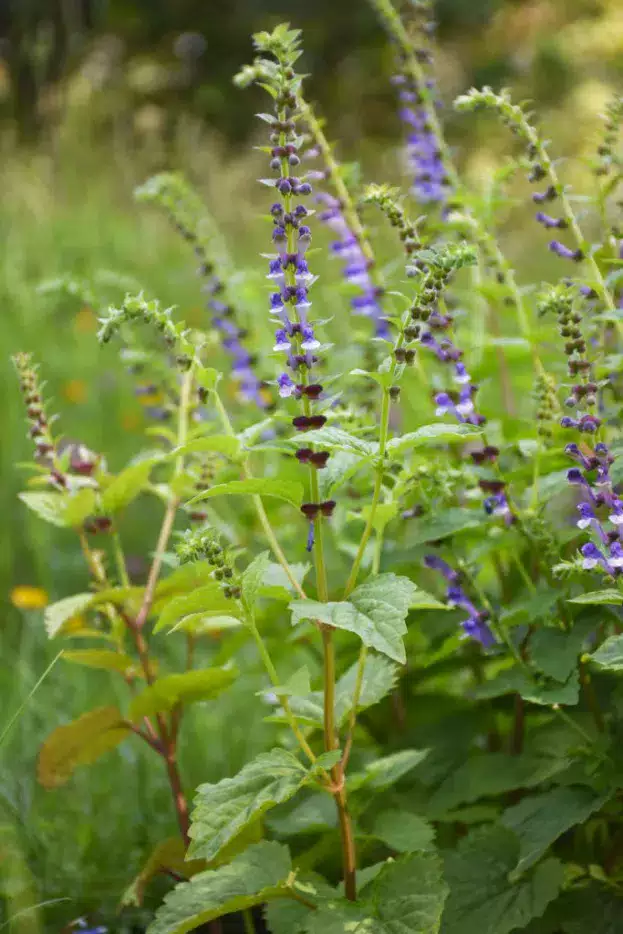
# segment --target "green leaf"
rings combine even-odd
[[[270,565],[270,553],[266,551],[256,557],[248,566],[243,573],[241,580],[242,595],[247,607],[252,608],[256,602],[268,569]]]
[[[605,589],[603,590],[581,594],[573,598],[569,598],[567,602],[579,604],[602,605],[623,604],[623,593],[613,589]]]
[[[441,934],[504,934],[527,925],[532,919],[540,917],[550,902],[556,897],[562,886],[564,874],[562,865],[558,860],[548,859],[513,885],[509,880],[509,874],[517,865],[519,853],[519,840],[505,828],[488,826],[477,829],[464,838],[446,859],[445,876],[451,889],[442,918]]]
[[[195,376],[199,385],[203,388],[209,391],[215,391],[222,376],[216,369],[202,366],[197,366],[195,369]]]
[[[392,849],[400,853],[408,853],[430,848],[435,838],[435,829],[423,818],[410,812],[396,809],[381,812],[375,819],[372,830],[372,834]]]
[[[358,712],[365,710],[379,702],[394,689],[398,680],[399,670],[398,666],[383,656],[373,653],[369,653],[366,659],[358,707]],[[341,726],[350,714],[359,665],[356,663],[340,677],[336,684],[335,699],[335,711],[337,724]]]
[[[273,478],[252,478],[254,479],[235,480],[216,485],[201,493],[189,501],[189,505],[204,501],[217,496],[226,495],[251,495],[270,496],[284,501],[299,509],[303,499],[304,490],[301,483]]]
[[[372,527],[378,534],[382,535],[388,523],[395,518],[398,512],[398,502],[379,503],[374,512]],[[370,517],[372,510],[371,505],[367,505],[358,513],[350,513],[351,518],[367,523]]]
[[[52,638],[58,635],[65,623],[88,608],[92,601],[94,596],[92,593],[79,593],[56,602],[47,606],[44,611],[44,622],[48,636]]]
[[[338,450],[364,457],[371,457],[378,452],[378,441],[369,441],[349,433],[342,429],[331,427],[324,427],[320,429],[310,431],[305,433],[305,444],[317,444],[327,450]],[[297,447],[301,446],[300,441],[293,439]]]
[[[149,458],[130,465],[112,479],[105,489],[102,495],[102,509],[107,514],[113,514],[126,508],[147,486],[152,468],[156,462],[156,458]]]
[[[570,632],[547,627],[537,629],[533,634],[529,643],[529,651],[531,660],[544,674],[560,682],[566,682],[576,667],[581,649],[589,630],[584,626],[576,625]]]
[[[369,379],[375,382],[383,388],[387,389],[392,385],[393,379],[393,374],[390,372],[373,372],[358,368],[351,370],[349,375],[354,376],[361,376]]]
[[[530,702],[546,706],[557,704],[574,706],[579,701],[579,679],[577,671],[573,671],[566,682],[562,684],[544,676],[531,678],[520,669],[516,667],[509,670],[502,671],[498,676],[476,687],[473,692],[473,696],[478,699],[489,699],[513,693],[517,693]]]
[[[49,523],[58,527],[68,527],[65,512],[66,495],[54,492],[33,491],[18,493],[21,501],[33,512],[40,518]]]
[[[386,934],[435,934],[439,931],[443,908],[449,890],[444,880],[440,861],[434,852],[417,852],[387,863],[372,884],[371,891],[366,890],[366,899],[374,911],[374,915],[380,922],[379,930]]]
[[[306,666],[302,666],[285,681],[283,685],[270,687],[270,692],[279,697],[305,696],[311,693],[310,680],[310,675]],[[267,691],[260,691],[257,695],[264,695]]]
[[[82,665],[86,667],[118,672],[122,674],[135,667],[134,659],[124,653],[102,649],[88,649],[84,650],[63,651],[63,660],[76,664]]]
[[[623,670],[623,635],[616,635],[610,637],[602,644],[598,650],[589,656],[592,661],[601,667],[611,671],[619,671]]]
[[[308,779],[308,772],[295,756],[285,750],[277,748],[258,757],[245,765],[238,774],[214,784],[202,784],[197,790],[190,832],[191,842],[188,856],[214,859],[224,846],[247,826],[258,819],[269,809],[292,798]]]
[[[551,779],[569,766],[569,760],[563,756],[547,757],[530,754],[511,756],[501,753],[481,753],[470,758],[447,776],[430,798],[428,806],[429,816],[456,808],[457,806],[470,803],[486,797],[491,797],[521,788],[531,788]]]
[[[261,587],[261,594],[275,599],[286,601],[291,599],[294,589],[290,580],[281,565],[276,563],[270,562],[266,569]],[[293,576],[297,583],[302,586],[305,579],[311,567],[310,563],[291,563],[289,566]]]
[[[391,439],[388,443],[387,450],[389,457],[397,457],[411,449],[438,444],[461,443],[478,437],[483,433],[477,427],[464,424],[446,424],[436,423],[419,428],[414,432]]]
[[[405,664],[406,656],[402,637],[406,632],[405,620],[416,589],[415,585],[408,579],[391,574],[383,574],[373,578],[356,588],[350,596],[350,601],[322,603],[315,601],[295,601],[290,604],[293,626],[305,619],[317,620],[339,629],[350,631],[358,635],[366,646],[373,648],[397,662]]]
[[[390,755],[376,759],[366,765],[363,772],[352,774],[349,778],[349,788],[357,790],[364,786],[379,791],[389,788],[396,783],[424,760],[429,754],[429,749],[404,749]]]
[[[418,545],[437,541],[483,525],[486,520],[481,512],[472,509],[453,508],[438,512],[434,515],[416,519],[409,523],[408,543],[412,547]]]
[[[228,435],[211,435],[213,436],[200,437],[190,441],[183,445],[174,449],[171,453],[171,456],[184,455],[198,453],[216,453],[221,454],[230,459],[234,460],[239,457],[243,446],[237,437]]]
[[[77,767],[92,763],[107,751],[119,744],[130,732],[118,708],[111,706],[97,708],[86,713],[74,721],[56,728],[45,740],[40,750],[37,767],[37,774],[40,784],[47,789],[59,787],[67,782]]]
[[[291,861],[287,847],[277,843],[264,841],[250,847],[227,865],[195,875],[191,881],[179,884],[164,900],[146,934],[185,934],[217,917],[257,905],[279,895],[285,894],[287,881],[291,871]]]
[[[226,597],[219,582],[214,579],[190,592],[173,598],[164,604],[154,629],[154,633],[173,627],[188,617],[199,614],[205,618],[224,616],[237,618],[238,610],[234,601]]]
[[[536,863],[555,841],[564,833],[577,824],[582,823],[608,800],[609,795],[597,796],[594,791],[586,787],[563,786],[554,788],[536,796],[524,798],[521,802],[505,811],[501,819],[501,823],[516,834],[520,842],[520,849],[518,861],[513,871],[514,878]]]
[[[132,699],[128,715],[130,720],[137,721],[157,713],[171,710],[178,704],[186,704],[211,700],[217,697],[233,683],[239,673],[233,668],[211,668],[168,675],[158,679],[143,691]]]
[[[443,879],[441,863],[434,852],[417,852],[385,863],[375,875],[373,881],[366,886],[358,903],[354,904],[343,899],[320,898],[318,909],[305,917],[299,930],[305,934],[420,934],[438,934],[444,905],[449,890]]]
[[[87,517],[96,511],[96,495],[94,490],[89,487],[85,487],[67,496],[64,502],[64,515],[65,525],[73,527],[77,527],[81,525]]]

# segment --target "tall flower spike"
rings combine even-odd
[[[324,426],[327,418],[316,410],[324,389],[314,372],[321,347],[311,315],[310,289],[314,279],[306,257],[313,236],[308,221],[310,213],[302,200],[313,193],[308,174],[295,174],[301,162],[301,151],[304,140],[298,131],[303,114],[301,106],[301,79],[293,68],[300,55],[300,33],[281,24],[271,33],[259,33],[254,36],[254,44],[259,55],[252,67],[254,78],[270,89],[274,104],[274,115],[261,115],[270,128],[270,167],[274,177],[261,180],[277,195],[270,209],[273,225],[272,241],[275,252],[270,258],[267,277],[274,291],[270,294],[269,313],[276,325],[275,352],[285,354],[287,370],[283,370],[276,381],[281,398],[293,397],[299,401],[302,413],[292,419],[293,428],[302,433]],[[320,502],[317,471],[325,467],[330,453],[303,446],[296,452],[297,460],[309,466],[311,502],[303,504],[302,511],[310,523],[306,547],[308,551],[313,550],[316,524],[323,516],[330,517],[336,504],[332,501]]]
[[[170,173],[163,173],[152,178],[136,191],[136,196],[141,200],[156,204],[164,209],[171,223],[185,241],[191,245],[199,264],[197,270],[204,283],[202,290],[206,296],[206,307],[211,313],[213,326],[220,334],[223,347],[231,359],[233,376],[238,383],[242,397],[255,402],[261,408],[266,408],[267,400],[262,388],[262,383],[254,371],[257,358],[246,348],[247,330],[239,325],[235,308],[227,294],[227,289],[222,271],[225,261],[212,255],[214,250],[211,237],[205,235],[206,212],[200,200],[181,175]]]
[[[577,527],[592,534],[599,539],[599,547],[593,542],[585,543],[580,550],[584,569],[601,568],[608,576],[619,576],[623,565],[620,541],[623,521],[623,504],[615,493],[610,471],[614,459],[605,443],[597,441],[592,448],[589,442],[599,429],[601,421],[597,412],[599,387],[591,375],[591,363],[587,357],[587,344],[582,333],[581,302],[586,300],[584,295],[565,283],[550,289],[539,301],[539,312],[543,314],[552,313],[557,315],[560,333],[563,338],[569,374],[572,385],[564,404],[573,409],[575,414],[565,416],[559,421],[562,427],[579,433],[578,442],[568,442],[564,452],[579,465],[568,470],[567,479],[583,498],[578,507],[579,516]]]
[[[460,583],[460,574],[437,555],[431,554],[425,556],[424,562],[427,567],[440,573],[448,583],[446,594],[446,599],[449,606],[460,608],[466,611],[469,616],[460,623],[465,637],[480,642],[485,649],[497,643],[488,623],[489,613],[476,607]]]
[[[332,255],[342,262],[344,279],[355,292],[351,299],[352,313],[370,318],[374,323],[377,336],[387,338],[389,334],[389,326],[383,315],[381,300],[384,293],[384,286],[375,262],[374,252],[346,182],[344,167],[339,164],[325,135],[322,124],[308,103],[301,98],[300,103],[304,121],[310,133],[312,147],[304,154],[306,159],[321,158],[322,168],[311,171],[308,176],[331,187],[334,194],[328,190],[319,192],[315,199],[322,207],[318,218],[335,234],[336,239],[332,244]]]
[[[482,108],[493,109],[499,116],[501,121],[521,143],[525,150],[529,183],[544,184],[545,188],[533,193],[533,201],[540,206],[550,203],[559,207],[560,214],[555,216],[540,209],[536,214],[536,220],[547,229],[555,228],[568,231],[574,243],[570,246],[556,238],[549,241],[549,249],[559,257],[578,263],[586,260],[595,288],[610,311],[615,311],[615,302],[594,256],[588,248],[565,188],[559,181],[556,168],[547,150],[547,144],[541,137],[522,106],[513,103],[507,90],[496,93],[488,86],[480,90],[474,89],[456,99],[455,105],[458,110],[470,111]],[[623,324],[617,320],[617,326],[623,334]]]

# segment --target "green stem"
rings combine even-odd
[[[243,609],[247,625],[252,634],[257,646],[265,668],[268,674],[273,687],[279,687],[280,683],[278,674],[267,647],[259,631],[253,614],[243,604]],[[312,764],[316,761],[316,757],[303,734],[292,710],[287,695],[277,695],[289,724],[302,750]]]
[[[245,934],[256,934],[256,930],[254,922],[252,913],[250,909],[245,909],[243,912],[243,919],[245,931]]]
[[[112,532],[112,539],[115,562],[120,583],[122,587],[129,588],[131,585],[127,570],[127,566],[119,532],[115,526]]]

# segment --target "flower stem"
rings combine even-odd
[[[287,559],[279,544],[265,509],[260,495],[254,494],[252,499],[257,515],[266,537],[276,559],[283,569],[293,588],[301,598],[305,599],[306,595],[304,590],[296,579]],[[216,409],[226,434],[235,438],[235,433],[229,416],[216,389],[213,393]],[[241,471],[245,479],[253,479],[253,475],[246,457],[241,463]]]

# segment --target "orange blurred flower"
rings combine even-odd
[[[75,329],[78,333],[90,334],[97,330],[98,324],[98,320],[94,311],[88,306],[83,306],[78,312],[75,317],[74,323]]]
[[[63,394],[68,401],[75,404],[85,403],[87,396],[87,385],[85,381],[77,379],[71,379],[63,385]]]
[[[42,609],[48,604],[49,600],[48,595],[44,589],[27,585],[19,585],[12,589],[10,593],[10,601],[14,607],[21,610]]]

